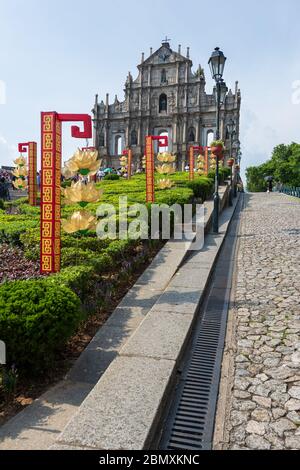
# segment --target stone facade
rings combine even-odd
[[[106,95],[106,101],[99,102],[97,94],[93,110],[95,134],[95,143],[105,164],[112,166],[119,166],[119,156],[126,147],[132,148],[135,166],[138,167],[144,154],[145,137],[150,134],[157,135],[167,133],[169,137],[169,150],[177,155],[178,167],[181,168],[187,160],[189,144],[200,145],[206,145],[211,139],[216,127],[216,102],[213,94],[207,94],[205,90],[206,84],[204,70],[200,67],[193,73],[192,64],[188,47],[186,56],[182,55],[180,45],[178,52],[174,52],[167,41],[164,41],[159,49],[146,58],[142,54],[142,61],[138,68],[138,77],[134,80],[129,71],[125,85],[125,99],[121,103],[116,96],[113,104],[109,104],[109,94]],[[236,122],[237,130],[236,140],[239,138],[239,126],[241,95],[236,82],[235,94],[230,90],[227,95],[226,102],[221,111],[221,139],[226,140],[226,125],[231,118]]]

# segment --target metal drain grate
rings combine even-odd
[[[233,267],[233,257],[235,244],[232,239],[229,244],[225,242],[216,265],[209,290],[203,305],[200,318],[195,328],[195,333],[186,356],[183,361],[184,366],[166,424],[160,448],[166,450],[207,450],[212,448],[212,443],[216,408],[225,338],[230,295],[231,278]],[[229,230],[229,237],[236,233],[238,225],[238,215],[235,215]],[[224,276],[226,272],[226,277],[223,288],[218,287],[220,282],[220,276]]]
[[[221,326],[220,323],[220,316],[217,317],[214,323],[209,323],[203,322],[187,372],[184,378],[184,385],[182,388],[180,401],[173,424],[167,448],[167,450],[176,450],[180,449],[193,450],[205,449],[207,422],[207,417],[209,413],[211,390],[213,386],[214,380],[215,365],[218,351]]]

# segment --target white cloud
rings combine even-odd
[[[14,145],[10,144],[4,136],[0,134],[0,167],[3,166],[13,166],[13,160],[16,158],[17,154],[17,147]]]

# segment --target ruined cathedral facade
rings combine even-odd
[[[169,151],[177,155],[177,162],[178,168],[182,168],[188,160],[188,150],[190,145],[207,146],[213,138],[216,127],[216,102],[214,94],[207,94],[205,90],[206,84],[204,70],[200,67],[193,73],[192,68],[193,64],[190,58],[189,47],[185,56],[181,52],[181,45],[176,52],[171,49],[169,42],[164,41],[159,49],[154,52],[150,49],[150,56],[146,59],[142,53],[142,62],[138,67],[138,76],[135,80],[129,72],[125,85],[125,101],[119,101],[116,95],[114,102],[110,105],[108,93],[105,101],[98,101],[97,94],[93,112],[95,144],[98,150],[105,166],[119,167],[119,158],[123,150],[130,147],[133,151],[135,168],[140,166],[145,147],[145,136],[150,135],[169,135]],[[221,124],[220,129],[221,137],[226,143],[229,149],[227,130],[228,123],[232,118],[236,125],[235,141],[239,139],[239,129],[241,96],[237,82],[234,93],[230,90],[227,95],[226,101],[221,110]]]

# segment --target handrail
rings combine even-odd
[[[279,190],[279,192],[287,195],[295,197],[300,198],[300,187],[294,187],[286,186],[282,186]]]

